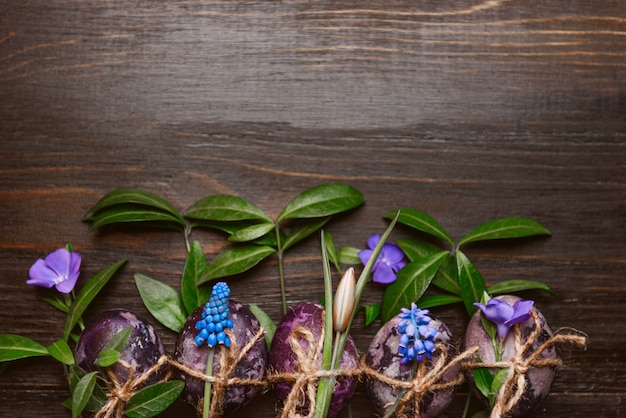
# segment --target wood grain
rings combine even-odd
[[[36,259],[69,242],[83,255],[82,281],[121,258],[129,261],[86,315],[121,306],[149,317],[132,282],[133,273],[140,272],[177,287],[186,255],[184,241],[175,232],[136,228],[112,228],[93,233],[80,217],[105,193],[117,187],[139,187],[169,199],[180,211],[208,194],[231,193],[247,198],[274,217],[298,192],[323,182],[346,182],[363,191],[367,204],[327,226],[339,245],[363,246],[367,237],[386,228],[382,215],[395,207],[411,207],[432,214],[456,239],[483,222],[499,217],[522,216],[538,220],[552,230],[549,238],[471,245],[466,251],[490,284],[512,278],[539,279],[553,287],[556,297],[529,292],[554,328],[573,327],[589,334],[588,349],[560,348],[566,367],[559,371],[550,396],[533,417],[623,416],[626,390],[625,234],[626,230],[626,3],[622,1],[405,1],[136,1],[10,1],[0,16],[0,333],[21,333],[48,345],[60,337],[64,317],[41,301],[42,293],[25,285],[29,267]],[[5,364],[0,379],[0,416],[70,416],[61,404],[69,395],[60,367],[48,358]],[[321,259],[314,238],[295,247],[285,260],[290,305],[322,296]],[[233,292],[242,302],[259,304],[277,320],[281,313],[276,260],[271,258],[250,272],[230,281]],[[275,417],[277,404],[269,392],[234,416]],[[199,229],[191,237],[201,241],[210,261],[227,245],[224,235]],[[435,310],[461,340],[466,319],[459,306]],[[371,406],[361,386],[351,406],[355,417],[372,417]],[[364,351],[381,322],[366,328],[359,322],[355,334],[358,347]],[[461,417],[467,388],[461,386],[448,415]],[[367,302],[379,302],[384,289],[371,286],[364,297]],[[193,416],[191,409],[179,404],[164,416]],[[416,237],[409,229],[397,228],[392,238]],[[170,350],[176,336],[159,327]]]

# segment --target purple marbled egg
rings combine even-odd
[[[276,329],[271,345],[269,357],[269,364],[275,373],[288,372],[295,372],[299,370],[298,360],[290,345],[289,340],[296,327],[304,327],[312,333],[316,342],[322,337],[325,311],[322,306],[314,303],[306,302],[298,305],[291,309],[284,317]],[[333,417],[347,404],[352,397],[356,389],[358,381],[357,377],[340,376],[337,380],[328,413],[328,417]],[[340,365],[342,369],[358,369],[359,365],[358,353],[353,339],[348,337]],[[279,399],[286,400],[292,388],[292,384],[279,382],[273,387]],[[300,339],[299,344],[306,353],[310,344],[306,340]],[[320,367],[322,358],[320,354],[318,361]],[[304,398],[300,401],[304,404]]]
[[[193,341],[197,334],[196,323],[201,319],[204,306],[200,306],[188,317],[177,339],[174,354],[174,360],[190,368],[202,373],[206,371],[208,348],[206,344],[199,346]],[[237,356],[241,349],[257,336],[260,329],[260,323],[248,308],[231,299],[229,303],[229,316],[233,321],[234,325],[232,331],[234,338],[234,344],[239,352],[233,354]],[[245,354],[239,363],[235,367],[231,377],[259,382],[264,378],[268,354],[265,340],[262,335]],[[259,386],[251,385],[231,385],[227,387],[221,407],[226,411],[232,411],[248,403],[260,392]],[[191,376],[177,369],[174,374],[175,378],[185,381],[185,388],[182,395],[183,399],[201,412],[205,384],[204,380]],[[222,348],[214,347],[213,375],[219,374]]]
[[[401,358],[398,354],[400,335],[397,330],[400,318],[394,317],[382,326],[375,336],[370,345],[364,361],[371,369],[392,379],[406,381],[410,379],[411,370],[413,366],[411,362],[404,364],[400,363]],[[386,407],[394,404],[401,392],[401,388],[392,386],[377,379],[370,375],[366,375],[365,384],[367,392],[378,413],[384,415]],[[420,402],[420,418],[433,418],[444,412],[454,398],[454,386],[428,393]],[[457,353],[457,349],[452,343],[452,336],[447,326],[442,322],[434,318],[429,325],[438,330],[437,334],[434,339],[434,343],[442,343],[446,346],[448,358],[452,359]],[[445,373],[439,383],[445,383],[453,381],[460,374],[460,364]],[[431,370],[433,362],[437,360],[442,353],[435,351],[431,359],[425,359],[426,365],[426,370]],[[410,417],[415,412],[412,405],[406,411]]]

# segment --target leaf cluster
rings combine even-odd
[[[424,308],[462,302],[468,314],[472,315],[477,309],[472,303],[480,301],[484,292],[493,295],[507,294],[524,290],[535,289],[550,291],[548,286],[540,282],[529,280],[510,280],[487,286],[481,274],[462,249],[466,244],[490,240],[550,235],[549,230],[536,221],[519,217],[504,218],[490,221],[480,225],[455,242],[443,227],[433,218],[425,212],[408,208],[402,208],[385,214],[385,219],[391,219],[399,212],[397,222],[438,239],[444,243],[443,247],[412,239],[400,239],[396,243],[404,252],[410,262],[398,272],[397,280],[386,288],[383,298],[382,313],[383,320],[387,321],[399,312],[400,308],[410,306],[411,302],[418,301],[419,307]],[[423,296],[425,292],[431,284],[441,290],[440,294]]]
[[[135,275],[135,283],[148,310],[165,326],[175,331],[180,330],[186,316],[208,299],[210,291],[201,285],[217,279],[243,273],[273,254],[277,254],[279,261],[279,273],[284,312],[286,308],[282,262],[285,251],[322,228],[332,216],[356,208],[364,203],[363,196],[358,190],[346,184],[332,183],[317,186],[304,191],[288,202],[274,220],[250,201],[237,196],[221,194],[207,196],[195,202],[182,213],[177,211],[172,204],[160,197],[145,191],[134,189],[117,189],[107,194],[85,214],[84,220],[92,223],[92,229],[118,223],[137,223],[179,229],[184,235],[189,254],[182,277],[180,293],[171,287],[139,274]],[[198,242],[189,243],[189,237],[192,230],[199,227],[206,227],[225,232],[232,244],[208,263]]]

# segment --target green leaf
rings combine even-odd
[[[68,341],[70,334],[93,299],[97,296],[100,291],[127,260],[121,260],[101,270],[85,284],[78,294],[76,298],[72,303],[66,320],[63,340]]]
[[[459,241],[458,246],[472,242],[497,239],[517,238],[540,235],[551,235],[550,231],[538,222],[524,218],[513,217],[509,218],[494,220],[481,225],[469,233]]]
[[[460,296],[461,292],[458,279],[458,267],[455,259],[450,253],[442,263],[437,273],[433,279],[432,284],[439,288],[455,295]]]
[[[72,418],[78,418],[89,401],[93,393],[96,381],[97,373],[99,372],[91,372],[82,377],[78,382],[75,387],[72,394]]]
[[[46,297],[41,299],[57,309],[66,314],[69,312],[69,307],[66,303],[66,302],[62,300],[55,297]]]
[[[518,279],[520,280],[511,280],[495,284],[487,288],[487,292],[491,295],[501,295],[513,293],[526,290],[534,290],[536,289],[545,291],[553,294],[549,286],[537,281]]]
[[[104,210],[92,216],[91,220],[92,222],[91,229],[97,229],[107,225],[119,223],[131,223],[136,222],[162,224],[169,227],[170,226],[178,230],[184,230],[186,225],[179,216],[175,216],[169,213],[159,211],[154,209],[141,207],[118,207]]]
[[[387,286],[383,297],[382,316],[383,321],[386,322],[399,313],[401,308],[405,308],[410,307],[411,303],[416,301],[422,297],[448,252],[443,251],[435,255],[409,263],[398,272],[396,281]]]
[[[270,316],[265,313],[260,307],[254,304],[250,304],[248,307],[253,314],[265,330],[265,339],[268,350],[269,350],[275,331],[277,327],[275,323]]]
[[[166,200],[152,193],[136,189],[125,189],[121,188],[112,191],[107,194],[94,206],[84,215],[83,220],[93,220],[94,215],[100,211],[118,206],[133,206],[137,208],[143,207],[147,209],[150,208],[160,212],[164,212],[170,214],[176,221],[184,226],[185,222],[179,212]]]
[[[126,345],[133,329],[132,325],[124,328],[110,338],[106,343],[98,355],[96,360],[96,364],[101,367],[107,367],[116,363],[119,359],[120,353]]]
[[[369,305],[364,305],[363,307],[365,314],[365,326],[369,326],[380,314],[381,310],[381,308],[379,304],[367,304]]]
[[[474,371],[474,380],[476,387],[484,396],[488,398],[491,393],[491,389],[494,378],[489,369],[485,368],[476,368]]]
[[[344,184],[323,184],[307,190],[298,195],[292,200],[287,205],[278,216],[277,221],[296,218],[311,218],[328,216],[343,212],[358,207],[364,203],[364,198],[360,191],[351,186]]]
[[[508,374],[509,370],[508,368],[501,368],[503,369],[498,369],[493,377],[493,380],[491,386],[491,393],[493,394],[497,394],[506,378]]]
[[[263,223],[255,224],[245,228],[240,229],[234,233],[229,237],[229,241],[234,242],[246,242],[255,240],[262,237],[266,234],[273,230],[275,226],[273,222],[265,222]]]
[[[305,238],[319,230],[329,221],[330,217],[322,217],[322,218],[310,220],[301,220],[290,232],[282,243],[282,247],[283,251],[291,247]]]
[[[133,329],[133,326],[127,326],[118,332],[109,339],[104,346],[102,350],[113,350],[121,352],[123,350],[127,343]]]
[[[324,231],[323,235],[325,242],[325,247],[328,258],[331,263],[336,266],[339,271],[339,262],[337,253],[333,238],[330,232]]]
[[[47,349],[49,354],[54,358],[63,364],[68,365],[68,366],[74,364],[74,358],[73,353],[71,349],[65,340],[59,340],[50,345]]]
[[[478,308],[473,305],[474,302],[479,302],[486,287],[485,283],[480,273],[465,255],[457,249],[456,254],[457,265],[459,273],[459,283],[466,310],[470,316],[475,312]]]
[[[138,273],[134,275],[135,283],[144,304],[150,313],[164,326],[176,332],[180,331],[186,319],[186,314],[181,295],[173,288],[156,280],[150,278]]]
[[[233,275],[241,273],[251,268],[276,251],[272,247],[253,245],[243,245],[228,248],[219,254],[209,265],[205,273],[199,281],[200,284],[219,278]]]
[[[211,289],[198,285],[200,279],[205,273],[208,267],[205,255],[199,241],[194,241],[191,247],[186,260],[181,281],[181,294],[186,314],[190,314],[209,299],[211,294]]]
[[[442,306],[450,304],[458,303],[463,301],[462,297],[455,295],[427,295],[420,298],[417,304],[420,308],[424,309],[438,306]]]
[[[103,349],[99,353],[95,363],[97,366],[105,368],[110,366],[114,364],[119,360],[120,356],[120,352],[116,350],[112,349]]]
[[[454,242],[447,232],[430,216],[424,212],[408,208],[399,209],[400,215],[398,218],[398,222],[422,232],[429,234],[444,240],[453,246]],[[394,210],[387,213],[384,217],[386,219],[393,219],[393,218],[399,210]]]
[[[183,390],[185,385],[183,381],[179,380],[170,380],[172,381],[161,382],[147,387],[135,393],[126,405],[124,413],[130,418],[146,418],[153,417],[164,411],[179,397]]]
[[[18,359],[39,356],[47,356],[49,353],[46,347],[31,339],[17,334],[0,334],[0,362],[17,360]]]
[[[412,239],[398,239],[395,244],[403,251],[407,258],[411,261],[415,261],[419,259],[427,257],[442,251],[442,248],[426,242]]]
[[[263,211],[253,204],[246,200],[237,196],[229,195],[210,195],[196,202],[186,209],[184,214],[186,218],[194,220],[215,221],[226,221],[231,222],[235,221],[252,220],[267,222],[273,222]]]
[[[343,246],[339,248],[337,255],[339,263],[353,265],[361,265],[361,260],[358,254],[361,250],[355,247],[347,246]]]

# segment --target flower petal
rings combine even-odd
[[[393,283],[396,279],[396,275],[392,268],[384,263],[377,263],[374,270],[373,277],[372,281],[377,283],[386,284]]]
[[[367,241],[367,245],[370,250],[373,250],[376,246],[380,240],[381,236],[380,234],[377,234],[370,236]]]
[[[57,273],[48,267],[43,259],[38,259],[31,267],[29,272],[30,279],[26,281],[27,284],[37,286],[49,288],[53,287],[58,279]]]
[[[387,243],[383,246],[382,253],[384,254],[384,258],[393,266],[400,264],[404,258],[404,253],[396,244]]]
[[[511,326],[528,320],[531,316],[530,312],[535,302],[531,300],[519,300],[514,304],[513,308],[514,312],[512,316],[505,323],[506,325]]]
[[[71,253],[65,248],[61,248],[51,253],[45,258],[45,262],[48,267],[57,273],[57,274],[62,280],[69,276],[70,270],[70,263]]]
[[[366,265],[371,256],[373,251],[369,249],[365,250],[359,251],[358,255],[363,265]]]

